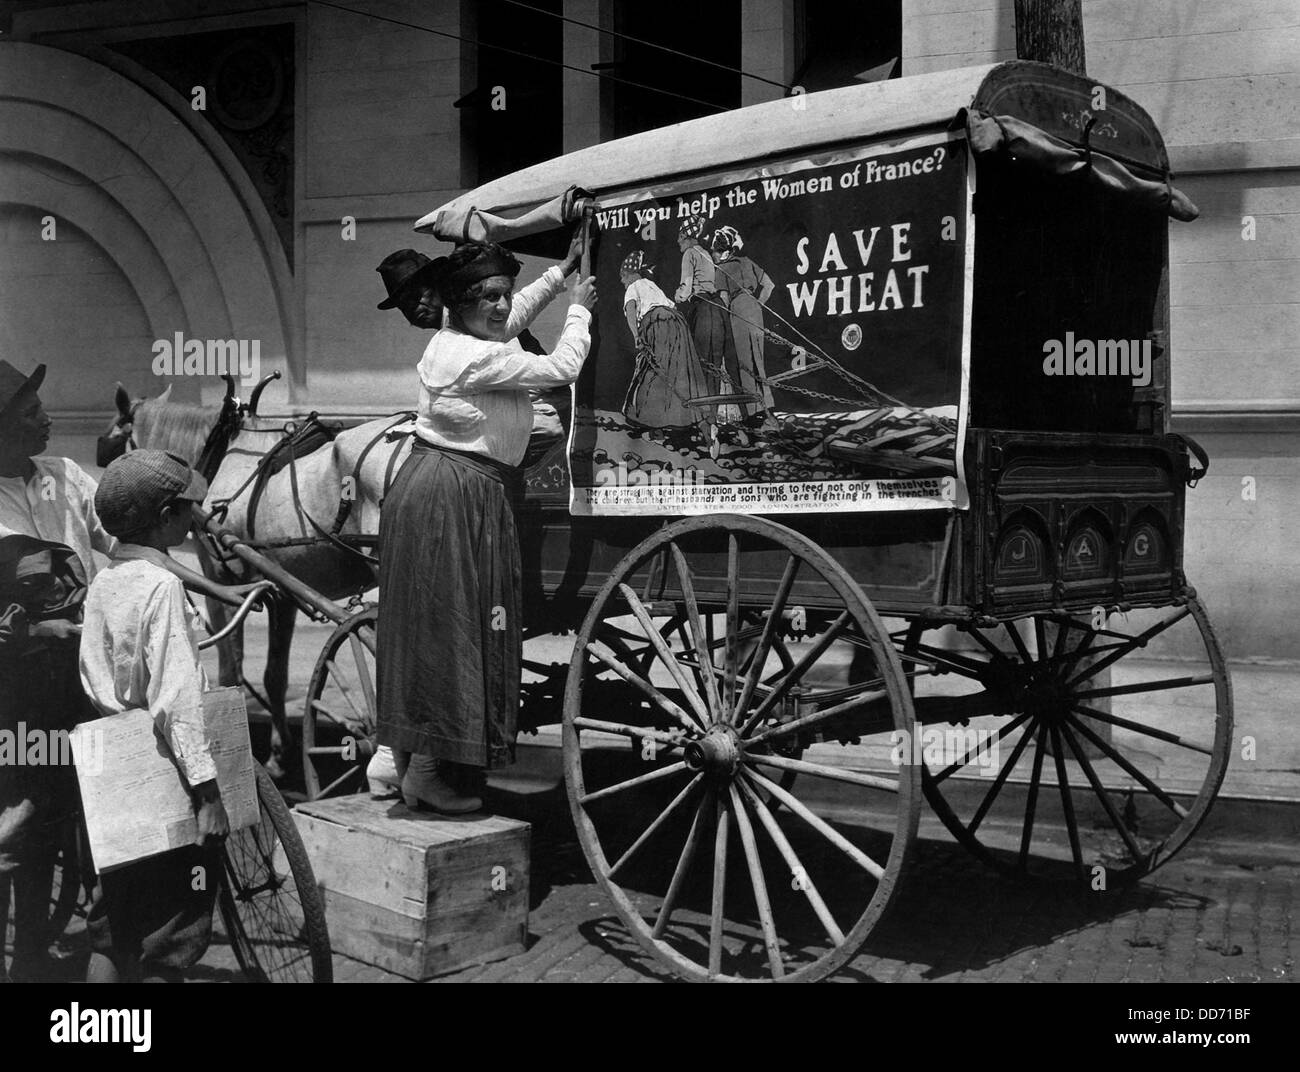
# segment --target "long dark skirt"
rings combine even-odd
[[[520,488],[518,471],[478,456],[442,450],[417,441],[382,506],[379,534],[380,561],[377,645],[378,741],[393,748],[493,770],[513,762],[521,679],[521,565],[514,510]]]
[[[640,320],[638,328],[636,367],[624,401],[623,412],[629,419],[650,427],[685,427],[706,421],[709,417],[705,407],[691,406],[690,400],[709,394],[709,383],[700,362],[689,326],[675,308],[658,306],[650,309]]]

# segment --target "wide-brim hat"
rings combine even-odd
[[[415,283],[433,284],[433,275],[429,269],[434,263],[429,257],[412,249],[401,249],[387,256],[375,270],[381,274],[381,278],[388,292],[388,297],[377,305],[377,309],[384,310],[395,308],[403,291]]]
[[[4,412],[19,395],[25,391],[37,391],[42,384],[46,374],[46,366],[40,363],[31,374],[23,374],[8,362],[0,359],[0,415]]]

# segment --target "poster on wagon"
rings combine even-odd
[[[598,291],[592,350],[577,386],[569,446],[572,514],[596,516],[959,508],[967,505],[962,462],[969,335],[972,238],[966,145],[957,135],[941,134],[880,143],[602,197],[595,271]]]

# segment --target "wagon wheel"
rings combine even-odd
[[[375,694],[375,667],[377,606],[369,605],[349,616],[334,629],[318,657],[307,692],[303,721],[302,740],[306,791],[309,799],[360,791],[365,787],[364,768],[374,752],[377,709]]]
[[[565,692],[563,732],[567,790],[578,834],[590,866],[633,936],[659,962],[686,979],[812,981],[830,974],[851,958],[891,901],[919,816],[919,779],[908,764],[875,775],[829,763],[822,747],[794,759],[819,738],[865,737],[887,749],[891,734],[910,731],[913,713],[901,666],[877,615],[853,580],[820,548],[790,529],[756,518],[723,515],[684,519],[664,528],[630,552],[603,584],[578,635]],[[829,627],[792,650],[793,666],[773,655],[796,579],[829,608]],[[741,600],[766,610],[757,644],[747,659],[741,655]],[[846,686],[844,648],[852,640],[871,654],[868,670]],[[656,619],[683,617],[687,627],[676,640]],[[800,792],[781,787],[777,775],[796,772]],[[653,670],[638,674],[646,647],[652,648]],[[716,616],[724,623],[717,639],[705,634]]]
[[[1233,721],[1231,687],[1225,663],[1203,607],[1190,590],[1183,605],[1135,612],[1122,625],[1095,629],[1090,622],[1057,615],[1034,615],[1026,638],[1011,624],[967,631],[980,650],[949,650],[927,643],[915,626],[903,645],[903,659],[966,680],[964,696],[917,696],[915,703],[921,730],[921,774],[926,798],[953,835],[970,850],[1003,871],[1035,878],[1072,877],[1098,890],[1138,879],[1175,855],[1202,823],[1222,783],[1229,757]],[[992,851],[988,833],[1001,826],[1018,848]],[[940,747],[935,733],[954,734],[951,747]],[[1046,854],[1054,841],[1060,858],[1068,851],[1069,865]],[[1110,684],[1094,680],[1105,667],[1113,672]],[[1060,629],[1054,640],[1045,626],[1050,620]]]

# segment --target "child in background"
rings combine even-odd
[[[149,709],[194,797],[200,843],[143,860],[101,875],[101,891],[90,911],[88,926],[92,951],[86,979],[92,983],[174,978],[201,958],[210,942],[213,906],[220,872],[220,841],[228,832],[228,821],[216,782],[216,772],[202,715],[202,696],[206,683],[182,585],[169,567],[168,548],[183,542],[190,523],[191,503],[203,501],[207,483],[176,455],[143,449],[123,456],[108,467],[95,495],[95,508],[105,529],[120,541],[108,566],[97,575],[86,596],[80,655],[81,684],[100,715],[109,716],[133,709]]]

